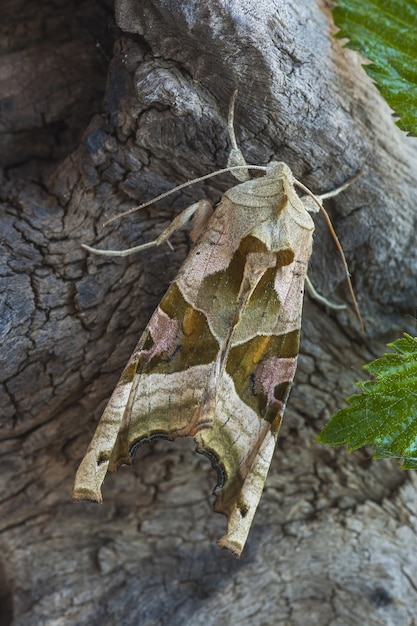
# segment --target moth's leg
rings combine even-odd
[[[351,185],[359,178],[363,175],[362,169],[360,172],[335,189],[320,195],[316,194],[321,203],[324,200],[336,196],[340,193],[344,191]]]
[[[310,279],[306,274],[305,282],[307,291],[312,299],[313,299],[327,307],[334,310],[342,310],[347,308],[345,304],[340,304],[334,303],[330,301],[326,298],[317,292]]]
[[[359,178],[363,175],[363,171],[360,172],[335,189],[330,191],[323,194],[312,194],[321,205],[324,199],[325,200],[336,196],[347,189],[351,185]],[[321,211],[319,207],[310,195],[306,195],[301,198],[306,209],[311,212],[316,212]],[[297,186],[299,184],[297,180],[296,182]]]
[[[189,206],[173,219],[169,226],[154,240],[125,250],[101,250],[82,244],[83,248],[94,254],[106,256],[126,256],[152,247],[156,247],[168,241],[169,237],[183,226],[195,215],[200,217],[200,225],[201,223],[201,216],[203,216],[204,226],[207,221],[209,211],[212,212],[211,204],[206,200],[202,200]],[[194,232],[194,227],[192,232]]]
[[[247,165],[243,155],[237,143],[234,128],[234,110],[236,97],[238,92],[235,90],[230,101],[228,119],[228,130],[231,146],[231,150],[228,158],[227,167],[239,166],[243,166]],[[248,181],[250,177],[247,170],[240,170],[242,171],[231,172],[235,178],[242,182]]]

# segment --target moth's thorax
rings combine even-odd
[[[252,179],[235,186],[225,192],[223,198],[227,198],[233,205],[258,211],[260,218],[262,213],[269,210],[276,211],[276,205],[282,203],[282,199],[288,195],[296,195],[293,186],[294,177],[289,167],[284,162],[271,162],[266,169],[265,175]]]

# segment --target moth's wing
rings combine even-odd
[[[267,269],[252,295],[233,333],[232,342],[217,394],[212,428],[198,433],[196,437],[199,447],[218,460],[223,478],[223,484],[216,489],[215,510],[224,513],[228,519],[227,533],[218,541],[220,545],[239,555],[245,543],[264,485],[272,458],[278,433],[296,368],[301,320],[304,280],[309,254],[306,259],[300,259],[286,266]]]
[[[185,261],[179,273],[154,313],[126,367],[107,405],[76,476],[72,499],[87,499],[101,502],[101,486],[108,469],[113,470],[123,463],[129,463],[131,450],[142,441],[158,436],[171,439],[195,435],[193,419],[203,400],[204,391],[219,350],[218,337],[208,323],[207,306],[211,316],[220,325],[222,336],[229,331],[233,314],[227,310],[235,300],[235,290],[221,270],[229,265],[231,250],[240,244],[242,220],[230,235],[231,214],[234,205],[226,200],[220,204],[212,221]],[[205,280],[214,267],[216,276],[213,282]],[[221,301],[220,294],[226,294],[230,302]],[[253,227],[250,223],[243,228],[247,230]],[[207,300],[200,294],[208,294]]]
[[[114,470],[122,463],[130,463],[130,450],[142,441],[158,436],[172,439],[183,436],[192,436],[196,433],[194,419],[198,414],[198,408],[204,401],[204,392],[220,349],[220,342],[229,332],[235,315],[236,299],[240,283],[238,259],[231,263],[231,258],[245,232],[250,231],[257,222],[257,214],[252,211],[247,220],[242,221],[240,209],[224,197],[207,228],[188,256],[178,274],[152,317],[126,367],[111,397],[76,475],[72,498],[101,501],[101,485],[108,469]],[[240,219],[233,219],[233,211],[237,211]]]
[[[218,352],[219,346],[209,329],[205,316],[185,301],[175,281],[170,287],[152,317],[127,364],[107,405],[83,460],[77,472],[73,492],[73,500],[91,500],[101,502],[101,486],[108,469],[114,471],[123,463],[130,463],[132,449],[141,442],[158,437],[171,439],[193,435],[192,419],[201,401],[204,388],[213,362]]]

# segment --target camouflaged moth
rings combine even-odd
[[[265,176],[243,182],[226,191],[215,211],[204,201],[186,209],[156,241],[133,249],[138,250],[166,241],[171,233],[195,213],[204,215],[205,226],[163,299],[152,316],[111,397],[77,473],[73,493],[73,499],[101,501],[101,485],[108,470],[116,470],[122,463],[130,463],[135,446],[158,437],[174,440],[180,437],[193,437],[198,451],[206,453],[218,469],[219,482],[215,490],[214,509],[228,516],[227,531],[218,543],[240,556],[262,493],[297,364],[304,286],[312,245],[314,224],[309,211],[318,209],[297,195],[293,184],[298,184],[285,162],[271,162],[264,170]],[[245,163],[233,137],[233,101],[228,118],[232,144],[232,162]],[[241,172],[249,167],[240,165],[229,169]]]

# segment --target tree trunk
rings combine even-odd
[[[115,10],[105,2],[4,2],[2,30],[1,87],[3,184],[2,189],[2,448],[0,583],[2,591],[0,625],[214,625],[337,624],[414,625],[416,600],[417,504],[414,473],[400,471],[394,461],[372,461],[368,450],[353,454],[319,445],[313,439],[363,376],[361,365],[383,353],[385,342],[414,329],[417,253],[414,243],[416,142],[398,130],[387,107],[364,72],[357,54],[340,47],[327,2],[191,0],[118,0]],[[262,165],[273,159],[285,161],[297,177],[316,193],[333,189],[363,169],[362,177],[327,206],[347,257],[367,334],[361,337],[335,247],[319,215],[309,275],[322,295],[348,303],[348,310],[329,314],[306,296],[299,365],[276,452],[248,543],[239,561],[216,547],[214,540],[224,531],[225,519],[211,512],[211,491],[216,479],[208,461],[193,453],[193,442],[160,442],[140,448],[134,465],[106,478],[102,506],[70,503],[73,477],[109,395],[144,326],[187,253],[187,234],[177,233],[168,245],[126,258],[90,257],[81,247],[82,242],[104,248],[125,248],[154,238],[182,208],[204,196],[216,203],[222,191],[235,184],[230,174],[209,180],[103,229],[102,222],[187,180],[226,166],[229,149],[227,131],[228,102],[234,89],[239,89],[234,126],[247,162]]]

